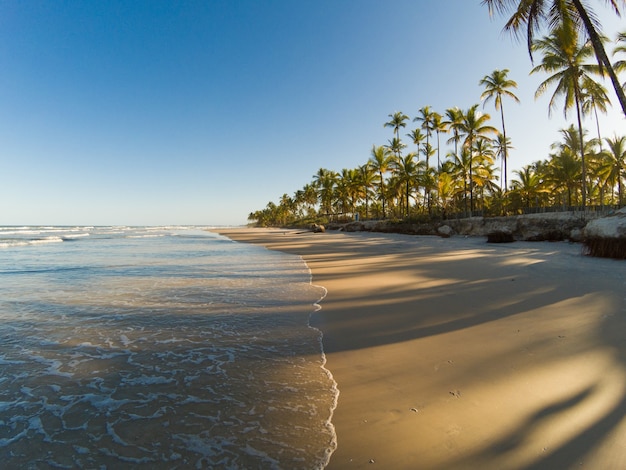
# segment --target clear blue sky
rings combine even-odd
[[[497,69],[510,68],[509,77],[517,81],[520,105],[506,100],[507,134],[512,138],[511,170],[547,157],[551,143],[559,140],[558,130],[566,126],[560,106],[548,120],[548,96],[535,101],[534,92],[545,76],[529,75],[531,66],[525,45],[501,33],[504,18],[491,18],[479,0],[297,0],[111,1],[101,2],[3,0],[0,6],[0,224],[195,224],[244,225],[249,213],[305,186],[320,167],[339,171],[366,163],[373,144],[383,145],[393,134],[383,126],[391,112],[402,111],[412,117],[426,104],[441,113],[453,105],[465,109],[480,100],[479,79]],[[603,119],[604,135],[626,134],[626,126],[617,107]],[[625,21],[606,15],[605,31],[612,39],[618,29],[626,29]],[[501,127],[492,102],[484,110],[493,116],[492,124]]]

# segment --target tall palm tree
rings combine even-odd
[[[406,214],[407,219],[410,215],[410,196],[413,188],[416,184],[417,179],[420,168],[424,166],[424,162],[420,162],[415,159],[416,153],[410,153],[405,156],[393,160],[392,165],[393,171],[398,180],[398,182],[404,186],[404,191]]]
[[[375,185],[375,179],[376,173],[372,167],[371,163],[369,161],[359,167],[360,174],[360,179],[363,189],[363,194],[365,201],[365,219],[369,218],[369,198]]]
[[[440,143],[439,138],[441,132],[447,132],[447,126],[441,115],[435,112],[433,113],[432,126],[433,130],[436,132],[437,138],[437,160],[438,164],[437,167],[437,171],[441,170],[440,147]]]
[[[475,104],[466,111],[463,115],[463,121],[459,129],[460,135],[465,137],[463,145],[470,153],[469,177],[470,191],[470,216],[474,209],[473,200],[473,173],[472,156],[476,141],[486,138],[487,134],[492,133],[498,133],[495,128],[487,124],[490,118],[489,114],[479,112],[477,109],[479,105]]]
[[[604,48],[600,22],[593,10],[584,0],[482,0],[482,4],[488,6],[490,14],[494,12],[505,13],[513,9],[514,12],[505,25],[504,29],[519,35],[525,26],[529,52],[532,60],[532,48],[535,33],[539,31],[546,22],[551,29],[564,22],[574,24],[579,31],[583,31],[590,40],[598,63],[608,73],[624,113],[626,116],[626,93],[620,84],[617,76]],[[620,17],[622,6],[626,5],[626,0],[605,0],[606,4],[610,5],[618,16]]]
[[[610,105],[610,101],[608,96],[607,91],[603,85],[593,80],[585,80],[582,85],[581,89],[582,99],[581,108],[583,115],[587,115],[593,113],[595,118],[599,144],[600,144],[600,151],[602,151],[602,140],[599,122],[598,111],[606,114],[608,105]]]
[[[410,119],[408,116],[401,112],[394,112],[393,114],[389,114],[390,120],[384,124],[384,127],[389,127],[393,128],[396,139],[400,140],[399,131],[400,127],[406,127],[405,121]]]
[[[389,151],[393,153],[397,158],[400,158],[403,147],[404,149],[406,146],[401,140],[395,137],[393,139],[389,140],[387,145],[385,147],[389,149]]]
[[[618,194],[618,203],[621,207],[624,203],[623,198],[623,183],[626,179],[626,136],[615,136],[612,138],[604,138],[608,148],[602,154],[605,158],[605,166],[604,171],[606,180],[612,183],[613,187],[617,184]]]
[[[373,170],[378,174],[378,178],[379,194],[382,206],[382,216],[385,217],[385,173],[389,171],[393,157],[387,147],[374,145],[371,152],[371,156],[369,161]]]
[[[421,127],[426,133],[426,145],[428,146],[430,142],[430,137],[434,129],[433,124],[434,116],[434,112],[430,106],[424,106],[418,111],[419,115],[412,120],[415,122],[421,122]]]
[[[592,80],[590,73],[599,73],[598,65],[585,63],[593,54],[593,49],[589,40],[580,45],[577,31],[569,22],[564,22],[549,35],[535,42],[532,46],[532,50],[543,53],[542,62],[531,70],[531,74],[538,72],[545,72],[551,75],[540,84],[535,94],[536,98],[540,96],[551,86],[555,85],[555,90],[549,102],[549,115],[555,105],[556,100],[559,96],[564,95],[564,113],[567,117],[567,110],[572,107],[576,108],[579,133],[581,147],[580,151],[582,167],[582,205],[584,210],[586,203],[586,171],[583,145],[582,108],[582,86],[585,81]]]
[[[411,138],[412,143],[416,145],[417,147],[417,151],[416,153],[419,159],[420,150],[420,146],[421,144],[424,140],[426,136],[422,133],[420,128],[416,128],[406,135]]]
[[[506,132],[502,99],[503,95],[519,103],[519,98],[509,89],[517,87],[517,83],[513,80],[508,79],[507,75],[509,72],[508,68],[501,70],[494,70],[491,75],[487,75],[478,83],[486,89],[481,96],[481,100],[484,100],[483,106],[492,99],[494,100],[495,108],[500,111],[501,116],[503,140],[502,139],[503,147],[504,183],[504,191],[507,191],[507,163],[508,157]]]
[[[448,130],[452,132],[452,137],[446,142],[449,143],[454,142],[455,148],[454,155],[458,157],[458,144],[460,140],[460,131],[463,121],[463,113],[461,109],[456,107],[446,109],[445,116],[446,120],[444,121],[446,126]]]
[[[493,150],[495,155],[501,159],[501,177],[505,182],[506,180],[504,174],[504,159],[505,149],[511,149],[515,148],[511,144],[511,139],[508,137],[505,138],[502,133],[498,132],[496,138],[492,139]],[[504,185],[504,191],[508,190],[506,181]]]

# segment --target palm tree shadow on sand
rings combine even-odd
[[[513,429],[485,447],[450,464],[445,468],[512,468],[530,470],[565,469],[586,466],[597,468],[626,468],[626,452],[623,435],[626,415],[626,352],[623,347],[623,333],[626,327],[625,315],[611,315],[606,317],[599,331],[599,337],[602,347],[613,353],[611,369],[600,375],[598,379],[579,390],[559,398],[531,413]],[[537,443],[544,440],[536,437],[559,419],[563,423],[569,423],[575,431],[556,445],[537,448]],[[587,416],[586,424],[581,425],[576,421],[582,414]]]

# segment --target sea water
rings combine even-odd
[[[311,274],[302,258],[232,241],[197,227],[1,227],[0,234],[0,465],[4,468],[142,468],[309,469],[325,467],[336,444],[331,418],[337,397],[336,383],[325,367],[320,332],[309,326],[309,319],[326,291],[311,284]]]

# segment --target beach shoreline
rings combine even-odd
[[[579,244],[518,242],[505,245],[486,244],[484,239],[453,237],[448,239],[377,233],[318,233],[273,229],[230,228],[213,230],[235,241],[258,244],[274,250],[300,255],[311,269],[313,284],[324,286],[328,292],[310,322],[322,332],[327,365],[341,391],[333,419],[339,445],[329,461],[328,469],[365,468],[375,464],[381,468],[508,468],[617,468],[626,466],[626,302],[624,297],[626,270],[622,261],[584,257]]]

